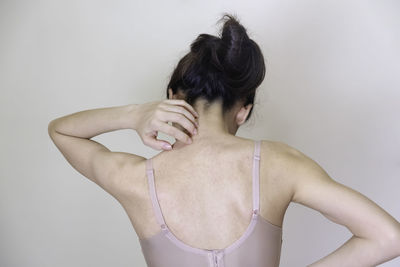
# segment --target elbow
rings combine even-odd
[[[51,121],[48,125],[48,134],[51,139],[52,139],[54,131],[54,130],[52,126],[52,122]]]
[[[52,136],[53,135],[55,131],[54,124],[54,120],[53,120],[49,122],[48,127],[48,133],[51,138]]]

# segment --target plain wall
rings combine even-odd
[[[400,1],[317,1],[278,0],[270,1],[210,1],[138,1],[118,0],[110,1],[0,0],[0,7],[0,148],[0,267],[28,267],[145,266],[137,237],[124,210],[116,200],[71,167],[49,138],[46,127],[52,119],[82,110],[164,99],[167,82],[174,66],[188,50],[190,42],[201,33],[217,34],[216,22],[223,12],[234,12],[263,51],[267,66],[266,77],[258,92],[253,117],[236,135],[249,138],[277,140],[295,147],[318,162],[332,178],[366,195],[398,220],[400,216],[399,178],[400,162],[400,91]],[[345,227],[331,222],[316,211],[297,204],[291,204],[287,211],[283,227],[282,267],[305,266],[330,253],[352,236]],[[104,134],[94,138],[113,151],[125,151],[149,157],[159,152],[143,145],[138,135],[129,129]],[[380,266],[391,267],[400,266],[400,257]]]

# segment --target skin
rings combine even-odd
[[[167,100],[82,111],[55,119],[48,124],[48,133],[54,143],[70,164],[81,174],[101,187],[121,203],[128,215],[137,234],[140,239],[150,238],[160,230],[154,216],[148,192],[148,186],[145,174],[145,158],[131,153],[113,152],[91,138],[100,134],[121,129],[131,129],[137,132],[144,144],[158,150],[168,142],[156,139],[158,130],[177,139],[170,149],[166,149],[152,158],[160,204],[167,224],[177,237],[191,246],[208,249],[227,247],[242,235],[250,221],[252,200],[251,191],[251,163],[254,144],[252,140],[235,136],[238,129],[245,121],[253,105],[242,106],[239,102],[232,110],[221,116],[221,103],[216,102],[205,112],[203,100],[197,101],[192,107],[182,100],[182,95],[174,95],[171,89]],[[354,235],[336,250],[309,266],[375,266],[400,255],[400,223],[370,199],[358,192],[333,180],[316,162],[298,150],[281,142],[263,140],[261,146],[260,179],[260,215],[276,226],[282,226],[285,212],[291,202],[298,203],[318,211],[328,219],[349,229]],[[221,205],[234,205],[235,209],[221,209]],[[215,168],[215,162],[220,162],[219,166],[222,172]],[[213,223],[217,216],[219,223]],[[195,168],[191,162],[196,162]]]

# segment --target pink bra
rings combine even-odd
[[[156,218],[160,226],[160,231],[149,238],[139,240],[144,257],[148,267],[275,267],[279,266],[282,241],[282,228],[269,222],[259,214],[259,175],[260,145],[261,141],[256,140],[253,161],[253,183],[252,187],[253,195],[253,208],[251,216],[251,221],[243,235],[232,244],[223,249],[202,249],[190,246],[177,238],[170,230],[166,224],[163,217],[157,197],[154,180],[154,173],[151,158],[146,160],[146,171],[148,180],[150,195]]]

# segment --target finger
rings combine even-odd
[[[166,108],[167,110],[172,111],[178,113],[180,113],[184,115],[189,119],[190,119],[193,124],[197,127],[197,124],[196,119],[191,112],[188,111],[185,107],[177,105],[167,105]]]
[[[198,125],[198,124],[192,114],[188,111],[184,107],[180,106],[169,105],[164,109],[168,112],[163,116],[163,120],[176,122],[180,124],[193,135],[195,130]]]
[[[173,137],[178,140],[185,142],[183,143],[191,144],[191,139],[187,134],[175,127],[170,125],[167,123],[163,122],[159,122],[159,126],[158,124],[157,127],[158,131],[164,132],[164,133],[169,135]]]
[[[198,118],[199,116],[199,114],[195,111],[193,107],[184,100],[180,99],[167,99],[166,101],[173,104],[177,105],[181,105],[187,108],[193,115],[194,116]]]
[[[171,144],[166,141],[160,140],[157,139],[155,135],[154,137],[150,137],[146,139],[146,143],[151,147],[158,150],[171,150],[172,148]]]
[[[168,121],[179,124],[189,132],[192,136],[195,135],[196,128],[190,120],[186,118],[187,117],[179,113],[172,112],[168,112],[163,115],[165,116],[167,121]]]

